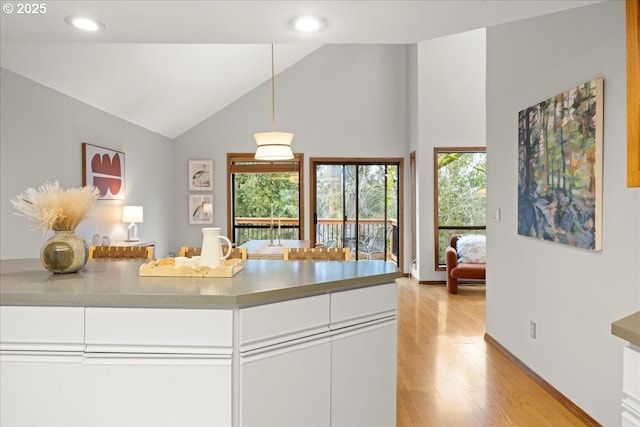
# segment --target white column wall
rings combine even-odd
[[[610,334],[611,322],[637,311],[640,306],[640,246],[638,239],[640,225],[639,190],[626,188],[626,93],[625,2],[611,1],[487,29],[487,90],[488,206],[502,208],[502,221],[488,223],[487,332],[548,382],[603,425],[620,425],[622,374],[622,341]],[[518,111],[596,77],[604,77],[604,154],[602,252],[596,252],[517,235],[517,213]],[[529,338],[529,321],[537,322],[537,339]]]
[[[418,175],[418,262],[417,279],[421,281],[445,281],[445,272],[435,271],[434,234],[434,183],[433,152],[435,147],[485,146],[485,30],[481,29],[422,42],[418,44],[418,145],[417,155]]]

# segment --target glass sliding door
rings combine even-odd
[[[345,205],[345,180],[344,175],[345,171],[343,165],[336,165],[324,164],[318,166],[316,173],[323,177],[317,184],[316,194],[322,196],[316,198],[316,211],[314,215],[315,236],[314,241],[329,248],[337,247],[341,247],[345,237],[345,226],[346,219],[345,214],[346,210]],[[320,223],[317,222],[320,217]]]
[[[312,194],[313,224],[315,231],[313,243],[331,247],[347,247],[351,249],[353,259],[383,260],[398,262],[399,256],[399,220],[400,194],[399,190],[400,174],[400,162],[384,160],[366,161],[316,160],[312,158]]]

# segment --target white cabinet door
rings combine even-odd
[[[350,330],[332,337],[331,408],[331,426],[393,426],[396,422],[396,373],[397,343],[397,321],[393,320]]]
[[[241,356],[240,379],[241,384],[240,417],[240,426],[330,426],[330,394],[331,344],[329,338],[325,338],[280,348],[248,356]]]
[[[184,355],[178,356],[115,354],[97,356],[88,354],[85,361],[84,421],[87,426],[231,426],[232,402],[232,381],[231,358],[221,359]]]
[[[622,418],[622,425],[625,427],[629,426],[640,427],[640,347],[629,345],[623,349],[623,394],[622,405],[623,409]]]
[[[55,352],[47,354],[32,352],[22,352],[6,351],[0,353],[0,420],[2,426],[82,426],[82,411],[80,403],[82,398],[82,354]]]

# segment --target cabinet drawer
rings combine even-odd
[[[86,308],[86,336],[87,352],[153,353],[212,354],[231,354],[232,346],[232,324],[233,314],[231,310],[148,309],[124,308]]]
[[[0,350],[31,350],[54,351],[82,351],[84,347],[84,308],[76,307],[54,307],[0,306]]]
[[[351,325],[388,317],[396,316],[397,306],[397,286],[395,282],[387,284],[334,293],[331,296],[331,329],[337,329]]]
[[[239,329],[240,351],[242,352],[327,331],[329,331],[330,295],[321,295],[259,306],[241,309],[239,313]]]

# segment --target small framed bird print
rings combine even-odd
[[[213,191],[214,187],[213,186],[214,182],[213,175],[213,160],[189,160],[188,164],[189,184],[189,191]]]
[[[213,203],[213,194],[191,193],[189,196],[189,224],[197,225],[204,224],[214,224]]]

